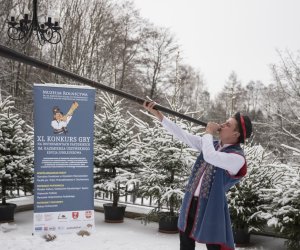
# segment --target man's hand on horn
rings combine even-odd
[[[161,121],[162,121],[164,116],[161,112],[155,109],[154,110],[154,105],[155,107],[156,103],[152,101],[150,102],[146,101],[143,103],[143,107],[147,110],[152,114],[158,118],[160,122]]]
[[[216,135],[220,130],[221,126],[219,124],[212,122],[208,122],[207,127],[206,125],[206,130],[205,132],[209,134]]]

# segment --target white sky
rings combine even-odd
[[[134,0],[137,7],[141,11],[141,15],[158,26],[169,27],[177,38],[182,49],[183,61],[200,70],[204,76],[208,89],[213,96],[221,89],[232,71],[236,72],[239,79],[244,86],[251,80],[259,80],[268,85],[272,79],[269,64],[280,62],[276,49],[283,51],[287,49],[294,53],[300,50],[300,0],[294,0]]]

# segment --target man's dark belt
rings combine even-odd
[[[193,199],[192,200],[196,202],[198,201],[199,197],[197,196],[193,196]]]

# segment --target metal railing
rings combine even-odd
[[[154,196],[145,197],[141,195],[137,195],[139,189],[138,185],[133,184],[132,183],[133,187],[131,186],[130,188],[127,186],[124,187],[124,191],[122,191],[126,194],[120,196],[119,201],[121,203],[130,204],[147,207],[152,207],[154,208],[158,206],[158,200],[154,198],[152,197]],[[105,191],[96,191],[94,197],[97,200],[109,201],[113,201],[113,192]],[[167,208],[169,205],[167,202],[166,206],[163,206],[163,208]]]

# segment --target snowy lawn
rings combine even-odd
[[[164,234],[157,232],[158,226],[155,222],[145,226],[140,221],[126,218],[124,223],[118,224],[110,224],[104,222],[104,213],[95,212],[96,222],[96,231],[89,236],[80,237],[75,234],[58,235],[56,239],[52,242],[47,242],[40,236],[32,236],[33,211],[27,211],[21,212],[15,214],[15,222],[11,224],[0,224],[0,232],[1,250],[61,250],[112,250],[174,250],[179,249],[179,238],[178,234],[172,235]],[[246,248],[237,248],[237,250],[284,250],[283,244],[283,240],[275,238],[251,235],[252,245]],[[206,246],[198,243],[195,250],[205,250]]]

